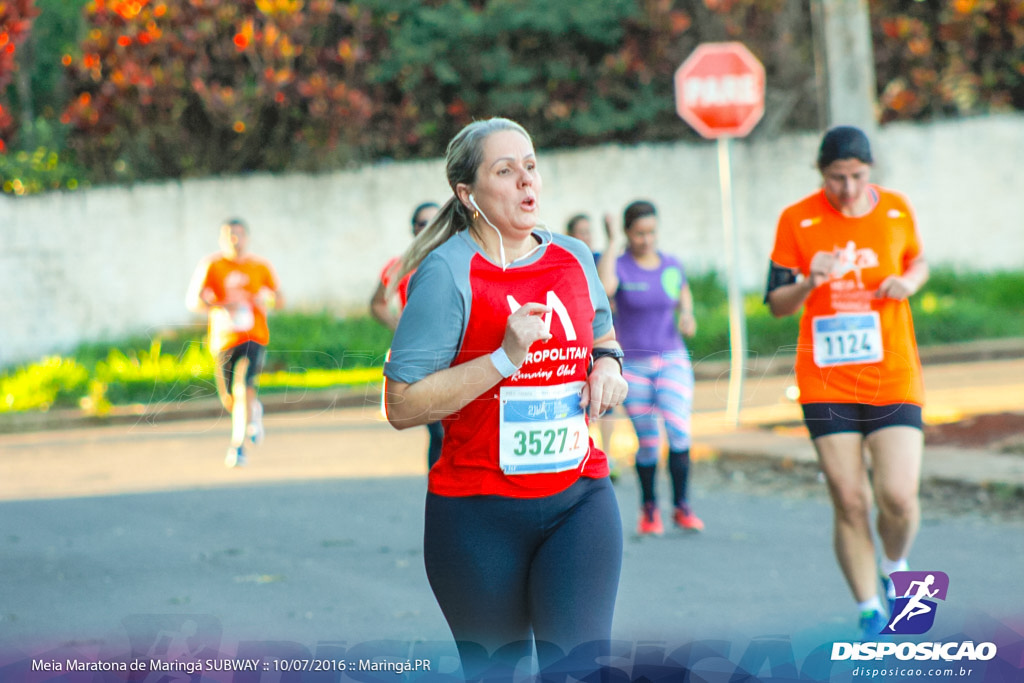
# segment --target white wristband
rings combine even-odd
[[[502,347],[500,347],[490,355],[490,360],[494,366],[504,378],[508,378],[517,372],[519,368],[512,362]]]

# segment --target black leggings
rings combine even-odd
[[[521,499],[496,496],[446,497],[427,493],[424,550],[427,578],[456,641],[467,679],[478,678],[485,670],[515,665],[522,658],[531,656],[535,638],[541,670],[583,643],[608,643],[622,559],[622,527],[614,491],[608,478],[598,479],[582,478],[564,492],[545,498]]]

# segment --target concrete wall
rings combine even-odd
[[[424,199],[445,200],[449,195],[441,161],[383,164],[323,175],[256,175],[103,188],[23,198],[0,198],[0,367],[73,348],[80,341],[110,339],[198,322],[183,306],[184,292],[198,259],[216,250],[219,223],[226,217],[240,215],[251,224],[251,249],[274,262],[290,308],[344,312],[364,311],[383,262],[406,247],[410,237],[409,212]],[[1009,115],[923,125],[893,125],[880,130],[875,143],[877,181],[906,193],[914,203],[930,262],[983,270],[1024,268],[1024,231],[1021,226],[1024,167],[1016,156],[1024,149],[1024,115]],[[541,215],[555,231],[575,212],[618,213],[635,198],[650,198],[661,210],[660,247],[681,257],[692,272],[725,269],[716,143],[600,147],[538,154],[544,182]],[[779,210],[818,187],[819,177],[813,166],[819,135],[801,134],[768,140],[732,142],[732,175],[740,249],[739,272],[745,290],[761,288]]]

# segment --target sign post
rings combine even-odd
[[[730,333],[730,377],[727,401],[727,417],[734,425],[739,423],[746,352],[745,325],[742,294],[739,284],[738,242],[734,222],[734,205],[731,180],[731,138],[746,136],[763,117],[766,76],[763,65],[741,42],[703,43],[679,66],[674,78],[677,113],[703,137],[717,140],[720,190],[725,250],[727,260]]]

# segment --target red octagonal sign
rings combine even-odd
[[[689,56],[677,70],[674,76],[677,113],[704,138],[742,137],[748,134],[760,120],[764,112],[765,72],[762,63],[741,43],[737,42],[703,43]]]

